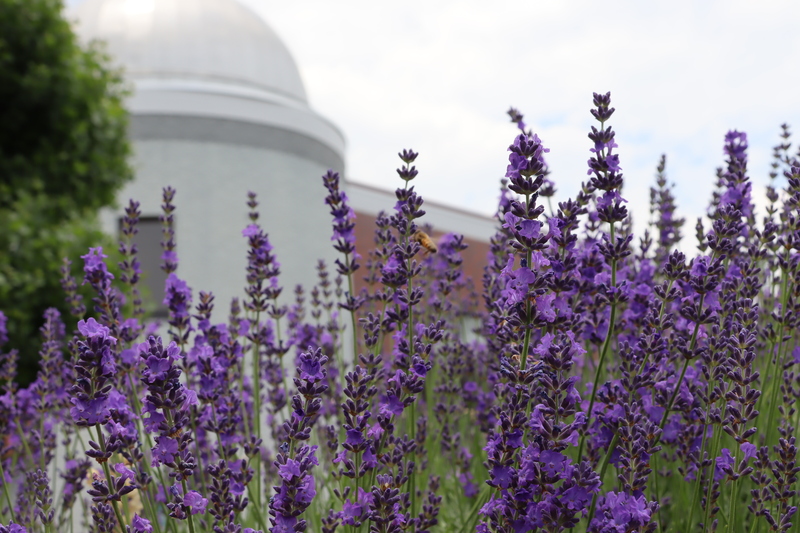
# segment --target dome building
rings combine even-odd
[[[138,241],[140,257],[153,302],[161,303],[164,277],[160,270],[160,208],[162,187],[171,186],[177,190],[175,220],[177,251],[180,260],[178,274],[195,291],[213,291],[217,308],[226,314],[230,298],[243,295],[248,248],[241,230],[248,225],[247,191],[258,193],[260,223],[268,233],[281,267],[281,280],[288,302],[294,285],[315,280],[315,267],[318,257],[331,262],[335,256],[330,240],[330,217],[324,205],[325,191],[320,178],[328,169],[345,172],[345,141],[340,129],[311,109],[299,71],[286,46],[260,17],[235,0],[84,0],[70,13],[82,41],[102,40],[114,62],[123,68],[132,90],[129,101],[135,179],[119,194],[119,209],[103,214],[104,227],[115,234],[129,197],[141,202],[142,220]]]
[[[345,174],[345,141],[340,129],[311,109],[295,60],[273,30],[256,14],[235,0],[83,0],[71,13],[77,33],[83,41],[101,40],[115,63],[123,68],[132,90],[129,102],[135,180],[126,186],[118,198],[119,207],[102,215],[107,232],[117,234],[125,205],[131,197],[141,202],[142,217],[137,243],[152,306],[162,305],[165,276],[161,270],[161,226],[159,221],[162,187],[171,186],[177,190],[175,224],[180,277],[195,291],[210,291],[215,294],[218,321],[227,313],[230,298],[244,295],[247,244],[241,230],[248,225],[247,191],[257,192],[262,225],[267,231],[281,267],[280,283],[284,288],[283,303],[290,303],[294,286],[315,284],[317,259],[325,259],[333,273],[336,255],[331,242],[331,222],[321,177],[329,168]],[[495,231],[493,219],[426,201],[424,223],[432,225],[434,239],[447,232],[462,233],[470,247],[464,254],[466,274],[479,284],[486,260],[489,240]],[[391,212],[396,200],[393,193],[349,181],[343,182],[356,215],[357,252],[366,258],[372,244],[376,217],[380,211]],[[163,305],[155,314],[164,314]]]

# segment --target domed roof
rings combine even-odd
[[[72,13],[77,19],[77,33],[86,41],[96,39],[107,41],[109,54],[125,67],[127,77],[138,82],[144,80],[181,81],[219,88],[232,87],[254,94],[264,93],[307,103],[306,93],[297,67],[288,50],[272,29],[256,14],[235,0],[83,0]]]

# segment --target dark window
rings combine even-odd
[[[161,268],[161,261],[162,250],[161,246],[162,232],[162,226],[158,217],[141,217],[137,226],[138,232],[133,239],[138,251],[137,255],[142,273],[139,285],[145,309],[151,317],[167,317],[167,307],[163,304],[165,284],[167,275]],[[122,223],[120,218],[120,228]]]

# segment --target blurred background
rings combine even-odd
[[[611,122],[617,133],[627,199],[639,232],[647,218],[648,192],[660,154],[666,153],[668,178],[675,182],[679,211],[692,224],[703,213],[713,186],[715,168],[721,164],[723,136],[729,128],[748,132],[754,195],[760,202],[772,152],[784,121],[800,129],[800,101],[797,97],[797,64],[800,59],[800,3],[789,0],[744,1],[740,0],[647,2],[628,0],[601,3],[585,1],[408,1],[403,3],[241,0],[264,18],[286,44],[296,61],[312,106],[340,127],[347,140],[347,179],[386,188],[395,187],[396,151],[407,146],[419,151],[417,188],[425,198],[491,215],[494,210],[499,178],[504,174],[508,147],[516,132],[504,114],[510,105],[518,108],[551,151],[548,157],[560,200],[574,195],[586,175],[592,92],[610,92],[617,111]],[[131,7],[145,9],[156,0],[130,0]],[[70,6],[80,5],[80,0],[68,0]]]
[[[416,189],[424,197],[434,236],[453,231],[464,234],[471,246],[467,260],[473,278],[479,279],[510,144],[518,132],[505,113],[513,105],[545,144],[557,201],[574,196],[586,178],[593,92],[611,92],[620,161],[626,179],[623,191],[638,234],[648,226],[650,189],[661,153],[667,156],[666,173],[678,201],[677,217],[685,217],[683,249],[693,253],[695,220],[704,214],[722,158],[723,137],[730,128],[748,132],[754,201],[763,204],[773,147],[780,142],[781,123],[800,128],[800,101],[797,97],[800,3],[791,1],[551,2],[406,1],[400,5],[362,1],[180,0],[47,0],[0,0],[0,227],[0,309],[8,316],[9,345],[21,350],[21,374],[33,377],[42,312],[53,305],[68,313],[58,275],[63,256],[73,260],[68,270],[81,282],[82,256],[89,246],[103,245],[113,272],[120,258],[115,245],[129,197],[141,202],[139,245],[145,304],[150,317],[164,317],[160,211],[162,186],[176,186],[178,273],[195,290],[214,291],[219,318],[244,285],[247,244],[240,231],[247,223],[246,192],[257,192],[264,225],[281,261],[285,303],[297,283],[312,284],[318,258],[334,261],[320,175],[330,168],[342,173],[358,220],[359,251],[366,256],[376,215],[392,207],[399,150],[418,150]]]

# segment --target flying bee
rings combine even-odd
[[[428,252],[432,254],[437,254],[438,248],[434,242],[427,233],[421,230],[417,230],[412,236],[412,239],[417,242]]]

